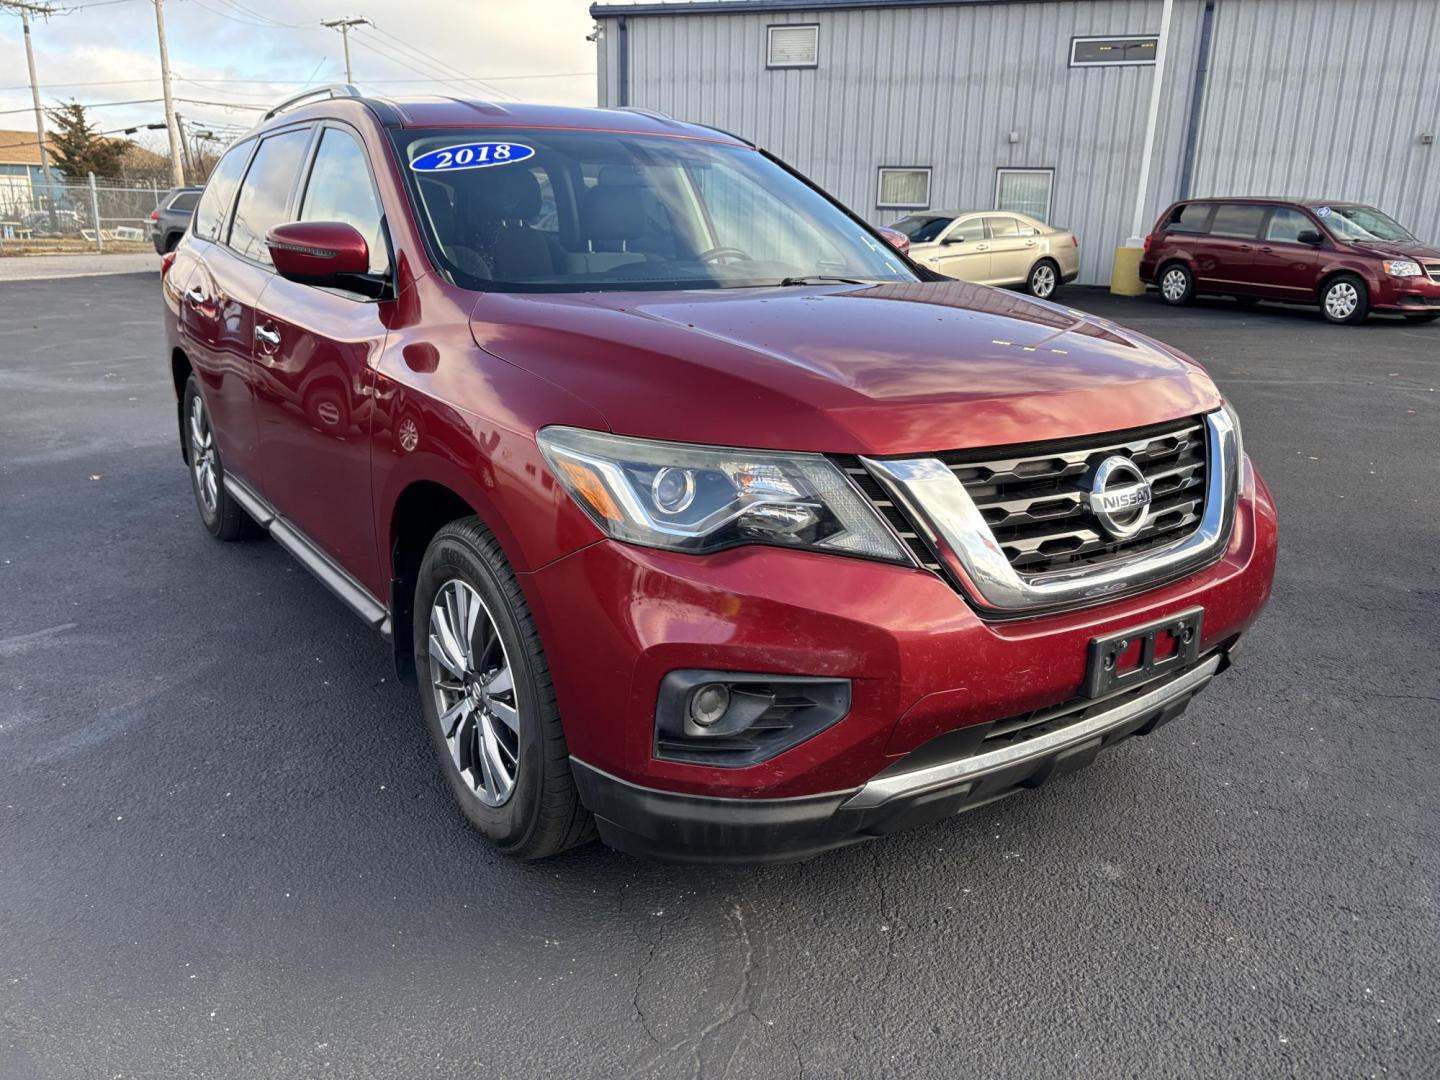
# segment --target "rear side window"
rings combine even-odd
[[[1175,208],[1166,224],[1166,229],[1173,232],[1192,233],[1203,233],[1208,230],[1210,218],[1214,208],[1213,204],[1203,203],[1188,203]]]
[[[1008,217],[990,217],[986,219],[990,238],[1009,238],[1030,235],[1032,231],[1022,225],[1016,219]]]
[[[310,129],[298,129],[263,139],[241,186],[229,239],[229,246],[242,256],[269,265],[271,261],[264,237],[271,227],[285,222],[290,198],[311,134]]]
[[[366,153],[355,137],[340,128],[328,127],[323,131],[298,220],[340,222],[351,225],[364,236],[369,248],[371,273],[384,274],[388,268],[388,256],[382,224],[383,211],[373,183]]]
[[[197,204],[199,197],[199,193],[195,192],[183,192],[175,196],[169,205],[170,209],[182,211],[193,211]]]
[[[1210,230],[1210,235],[1217,236],[1251,239],[1256,237],[1267,208],[1261,205],[1233,204],[1221,204],[1217,206]]]
[[[231,148],[218,163],[212,173],[197,207],[192,224],[192,232],[199,237],[212,240],[218,239],[220,230],[254,143],[247,140]]]
[[[1272,215],[1264,237],[1268,240],[1278,242],[1297,242],[1301,231],[1319,231],[1306,215],[1295,209],[1282,207],[1276,209]]]

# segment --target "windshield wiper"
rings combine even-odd
[[[863,279],[851,277],[819,275],[809,275],[807,276],[788,276],[778,282],[778,286],[798,286],[835,283],[871,285],[883,284],[878,279]]]

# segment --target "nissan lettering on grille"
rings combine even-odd
[[[1114,455],[1103,460],[1095,471],[1086,499],[1091,510],[1102,526],[1110,535],[1118,539],[1134,536],[1143,528],[1149,516],[1149,509],[1152,498],[1152,488],[1141,469],[1128,457]]]

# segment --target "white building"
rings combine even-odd
[[[1131,235],[1164,0],[691,0],[667,3],[595,3],[600,105],[648,108],[739,134],[782,157],[875,224],[889,223],[915,208],[1005,208],[1029,212],[1081,235],[1081,283],[1108,283],[1114,249]],[[1428,240],[1440,240],[1440,0],[1173,0],[1159,111],[1144,207],[1145,231],[1168,202],[1187,195],[1292,195],[1372,202]]]

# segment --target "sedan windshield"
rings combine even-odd
[[[930,243],[936,240],[953,219],[947,216],[923,215],[910,215],[896,222],[891,227],[905,234],[913,243]]]
[[[459,285],[479,290],[570,291],[747,287],[822,278],[909,283],[917,279],[894,250],[814,189],[752,148],[700,139],[615,133],[508,128],[398,131],[395,143],[434,256]]]
[[[1415,241],[1415,237],[1385,214],[1371,207],[1351,205],[1342,206],[1320,207],[1316,212],[1333,235],[1341,241]]]

